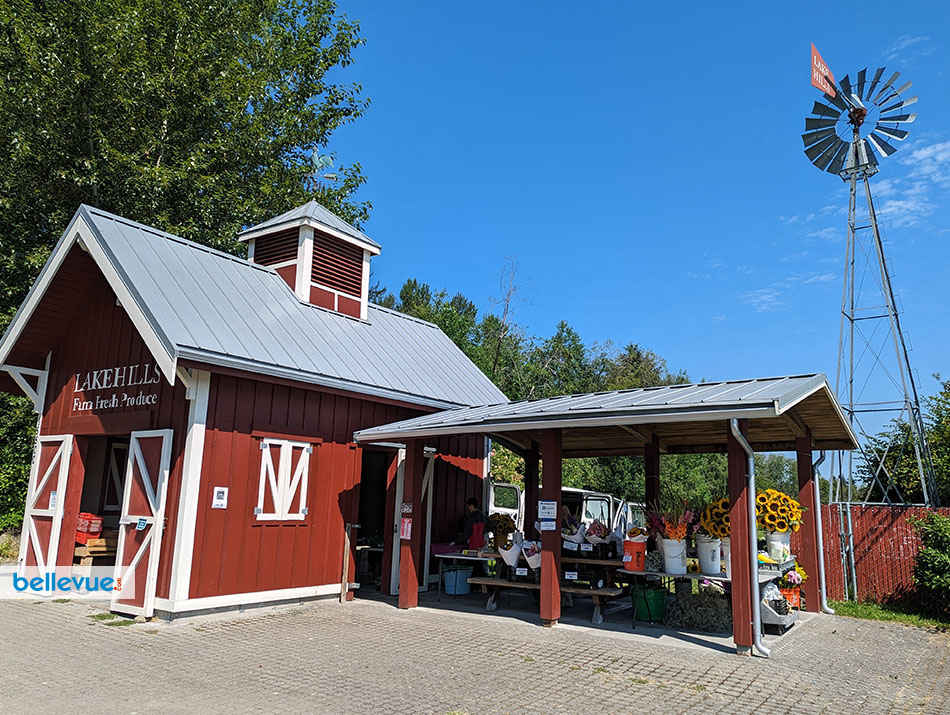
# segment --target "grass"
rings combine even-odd
[[[117,626],[119,627],[132,625],[136,621],[129,619],[121,619],[117,620],[112,620],[103,622],[103,625],[108,626]]]
[[[106,621],[118,618],[116,614],[106,612],[102,613],[98,613],[89,615],[89,618],[95,621]]]
[[[945,631],[950,630],[950,621],[925,616],[895,604],[884,604],[873,602],[831,601],[830,604],[835,611],[837,615],[867,620],[893,622],[936,630]]]

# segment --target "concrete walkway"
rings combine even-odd
[[[903,626],[819,615],[801,623],[774,644],[772,660],[742,657],[716,648],[713,642],[670,641],[639,628],[637,635],[613,623],[608,629],[569,624],[549,630],[517,617],[431,607],[402,612],[385,602],[364,600],[342,605],[334,601],[161,623],[108,626],[89,617],[103,610],[86,603],[0,601],[0,710],[10,713],[117,712],[520,713],[621,713],[644,709],[657,713],[813,713],[950,712],[950,636]]]

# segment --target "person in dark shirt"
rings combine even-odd
[[[457,536],[455,543],[465,545],[471,548],[481,548],[485,545],[484,536],[484,528],[485,518],[483,513],[480,509],[478,500],[474,497],[470,497],[466,502],[465,509],[463,532]],[[476,524],[480,524],[481,528],[476,528]]]

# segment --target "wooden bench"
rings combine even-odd
[[[603,622],[603,607],[608,600],[624,595],[624,589],[615,587],[595,588],[565,584],[560,584],[561,593],[569,596],[574,594],[591,596],[595,606],[593,615],[591,620],[592,624],[598,625]],[[498,597],[504,589],[540,590],[540,584],[525,582],[514,582],[499,578],[489,577],[470,577],[468,580],[469,584],[481,586],[482,592],[489,593],[486,611],[491,612],[496,610]]]

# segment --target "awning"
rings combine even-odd
[[[811,433],[813,450],[855,450],[858,441],[823,373],[805,375],[656,387],[553,397],[544,399],[454,409],[363,430],[353,435],[358,442],[398,441],[447,435],[484,434],[522,454],[535,442],[540,443],[543,430],[561,428],[564,457],[627,455],[643,454],[644,445],[657,440],[661,451],[674,454],[726,452],[729,419],[748,419],[747,439],[756,451],[795,451],[797,439]]]

